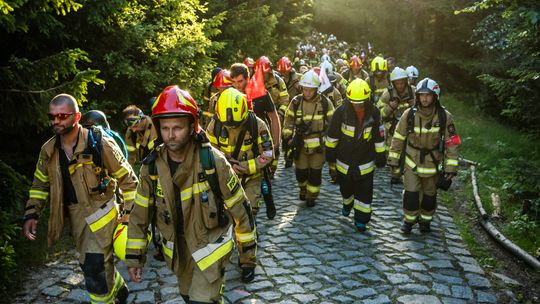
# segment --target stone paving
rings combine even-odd
[[[376,171],[372,220],[367,233],[361,234],[354,229],[352,215],[348,218],[341,215],[341,201],[338,186],[328,183],[329,178],[325,166],[320,196],[315,207],[307,208],[304,202],[299,201],[293,169],[284,169],[281,163],[274,182],[274,194],[278,212],[273,220],[266,220],[264,207],[258,218],[259,241],[257,274],[255,280],[248,284],[242,283],[234,255],[226,273],[225,303],[232,303],[494,303],[498,302],[494,281],[510,279],[498,274],[501,278],[486,274],[467,249],[446,207],[440,205],[432,225],[432,233],[420,234],[415,226],[411,236],[405,236],[399,233],[402,215],[401,202],[402,187],[390,188],[387,170]],[[61,303],[88,302],[89,298],[84,290],[84,281],[74,251],[70,251],[31,275],[14,303]],[[166,268],[164,263],[153,259],[151,249],[147,265],[143,271],[143,281],[140,285],[129,282],[130,292],[129,303],[184,303],[178,293],[176,277]],[[128,277],[125,265],[121,262],[116,265],[127,281]]]

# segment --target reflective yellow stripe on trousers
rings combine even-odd
[[[105,226],[113,220],[114,220],[117,215],[117,212],[115,206],[115,202],[114,197],[110,200],[103,206],[91,215],[85,218],[86,221],[90,228],[92,232],[96,232]]]
[[[234,243],[232,237],[232,225],[230,225],[226,234],[220,243],[210,243],[206,246],[194,252],[192,255],[194,259],[201,271],[203,271],[227,254],[233,249]]]
[[[112,289],[109,293],[104,296],[98,296],[94,294],[90,293],[89,294],[92,303],[106,304],[113,303],[114,298],[118,292],[122,287],[125,283],[123,278],[120,273],[117,270],[115,273],[115,281]]]

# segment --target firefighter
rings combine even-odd
[[[421,232],[429,232],[431,222],[437,206],[436,196],[438,187],[445,190],[449,188],[452,178],[457,174],[458,156],[457,146],[460,142],[452,116],[440,103],[440,87],[434,80],[426,78],[419,82],[416,88],[416,103],[414,107],[405,110],[398,124],[392,140],[388,158],[388,164],[391,168],[392,180],[399,178],[399,174],[403,174],[404,184],[403,206],[404,212],[404,221],[401,229],[403,233],[409,234],[417,221]]]
[[[256,64],[256,68],[261,68],[264,79],[264,83],[267,90],[271,96],[280,117],[280,122],[284,121],[283,120],[284,114],[289,104],[289,94],[287,90],[287,87],[284,81],[277,73],[272,70],[270,60],[266,56],[262,56],[257,60]],[[277,136],[278,140],[275,144],[275,153],[273,161],[271,167],[272,174],[276,172],[280,153],[279,146],[281,137]]]
[[[284,56],[278,60],[277,67],[278,72],[281,74],[286,85],[289,97],[291,99],[300,94],[301,94],[301,89],[298,83],[300,79],[301,75],[296,72],[292,67],[292,63],[288,58]]]
[[[416,85],[419,76],[419,72],[417,68],[411,65],[412,66],[410,66],[406,68],[406,72],[409,78],[409,83],[412,85]]]
[[[207,127],[210,121],[214,115],[215,111],[216,104],[221,92],[233,85],[230,73],[228,70],[222,69],[216,75],[213,80],[212,85],[218,91],[210,97],[207,107],[203,110],[203,114],[204,118],[201,124],[203,129]]]
[[[349,62],[349,69],[346,70],[342,73],[343,79],[347,81],[347,84],[351,82],[355,79],[362,79],[368,81],[369,81],[369,75],[363,68],[363,64],[359,57],[355,55],[353,56],[352,56]]]
[[[117,218],[122,216],[118,211],[122,206],[118,204],[115,191],[118,186],[121,192],[125,210],[129,211],[133,204],[138,180],[131,167],[112,138],[101,132],[99,128],[84,128],[79,123],[81,117],[75,97],[65,94],[54,96],[49,105],[49,117],[56,135],[45,143],[41,149],[27,203],[24,217],[23,234],[28,240],[35,241],[38,220],[47,202],[51,203],[48,224],[48,245],[52,246],[60,237],[63,231],[65,215],[70,220],[71,232],[79,257],[79,261],[85,280],[87,290],[93,303],[110,303],[114,300],[123,303],[127,302],[128,290],[123,278],[114,266],[112,234],[117,225]]]
[[[256,68],[261,67],[264,79],[264,83],[267,90],[269,92],[281,118],[283,121],[283,116],[286,110],[289,103],[289,94],[287,90],[287,86],[284,80],[274,71],[272,69],[270,60],[266,56],[262,56],[257,60],[256,64]]]
[[[415,100],[415,87],[408,83],[408,76],[405,70],[398,67],[396,67],[390,75],[390,80],[392,85],[387,88],[383,93],[378,102],[385,128],[386,137],[385,144],[385,149],[389,151],[392,137],[398,122],[402,116],[403,112],[408,108],[414,106]]]
[[[327,76],[332,85],[326,92],[324,92],[327,98],[331,101],[335,108],[339,106],[343,103],[343,99],[341,94],[338,88],[338,83],[337,78],[335,74],[331,74]]]
[[[372,93],[372,100],[375,105],[378,105],[378,101],[380,97],[384,91],[390,84],[387,73],[388,69],[386,60],[380,56],[377,56],[371,61],[371,65],[370,69],[371,73],[370,75],[369,82]]]
[[[273,156],[273,148],[272,139],[269,131],[265,123],[252,112],[248,110],[246,96],[234,88],[228,88],[219,97],[216,115],[207,127],[207,134],[211,144],[223,153],[240,179],[248,200],[251,204],[251,209],[255,217],[262,203],[261,185],[262,179],[262,169],[271,163]]]
[[[124,124],[127,128],[125,135],[125,139],[129,155],[128,161],[132,166],[136,164],[139,165],[140,163],[154,147],[154,142],[157,137],[157,134],[150,117],[146,116],[141,109],[134,105],[129,105],[123,110]]]
[[[201,105],[208,105],[210,101],[211,96],[213,96],[216,92],[217,94],[217,90],[213,85],[214,79],[221,69],[220,67],[214,67],[216,68],[212,69],[210,82],[207,83],[203,92],[203,104]],[[153,102],[152,101],[151,106],[153,106]]]
[[[245,64],[248,69],[250,78],[251,77],[254,75],[255,69],[255,61],[254,59],[250,57],[246,57],[244,60],[244,66]]]
[[[375,167],[385,167],[384,130],[378,109],[371,102],[371,91],[367,82],[357,78],[347,86],[346,98],[343,104],[335,110],[326,139],[326,158],[329,164],[331,178],[337,178],[343,199],[342,215],[348,216],[354,206],[354,218],[355,226],[361,233],[367,230],[366,226],[370,219],[372,210],[371,205],[373,197],[373,172]]]
[[[104,112],[97,110],[90,110],[81,116],[80,124],[85,128],[89,128],[93,126],[101,127],[109,136],[113,138],[123,153],[124,156],[127,160],[128,156],[128,152],[127,147],[125,141],[119,133],[111,129]]]
[[[310,70],[303,75],[300,81],[303,93],[295,97],[291,102],[286,112],[283,130],[283,140],[288,141],[289,145],[294,147],[294,161],[296,177],[300,188],[299,195],[300,200],[305,200],[308,207],[313,207],[320,190],[322,170],[325,161],[324,144],[324,139],[327,127],[332,117],[334,110],[332,103],[323,95],[318,93],[318,89],[320,85],[319,77],[314,70]]]
[[[163,243],[166,265],[177,275],[180,293],[186,303],[221,303],[225,269],[227,265],[234,246],[233,230],[238,242],[243,281],[252,280],[254,275],[256,244],[256,232],[250,208],[238,178],[222,154],[211,146],[198,123],[197,104],[189,94],[175,86],[169,86],[160,94],[152,111],[152,118],[163,143],[156,148],[145,161],[141,169],[140,180],[133,210],[130,215],[127,233],[127,246],[126,262],[131,280],[140,283],[142,279],[142,268],[146,260],[146,243],[148,226],[152,219],[149,215],[154,215],[159,229],[164,237]]]

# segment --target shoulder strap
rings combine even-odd
[[[217,141],[218,149],[220,150],[221,145],[220,142],[220,137],[222,129],[222,125],[223,126],[220,120],[218,119],[217,114],[214,114],[213,121],[214,119],[214,135]]]
[[[445,144],[445,133],[446,129],[447,117],[445,109],[443,106],[439,106],[438,110],[439,128],[439,150],[443,155],[444,158]]]
[[[200,145],[199,152],[201,164],[206,175],[212,192],[216,198],[217,210],[218,222],[221,227],[225,227],[228,223],[228,219],[226,214],[225,214],[223,197],[219,183],[215,162],[215,157],[213,153],[209,142],[204,142]]]
[[[327,124],[327,114],[329,106],[328,103],[330,102],[328,98],[325,96],[321,94],[321,101],[323,112],[323,130],[326,130]]]
[[[414,123],[415,115],[418,109],[416,108],[418,107],[411,107],[409,111],[407,117],[407,135],[414,132]]]
[[[108,183],[105,179],[106,175],[103,157],[102,156],[103,145],[102,144],[102,134],[101,129],[93,126],[88,129],[88,137],[86,150],[90,149],[90,153],[92,154],[93,158],[93,162],[95,166],[100,168],[99,183],[95,189],[96,190],[92,189],[93,191],[97,190],[101,194],[105,193],[107,189],[106,188]]]
[[[255,158],[259,154],[258,141],[259,134],[258,129],[258,124],[255,113],[249,110],[248,115],[248,119],[247,124],[248,122],[250,134],[252,138],[252,151]]]
[[[238,160],[238,157],[240,153],[241,147],[242,147],[246,132],[247,132],[247,128],[244,123],[244,125],[240,131],[240,132],[237,139],[233,153],[231,155],[232,158]]]

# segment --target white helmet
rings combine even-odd
[[[320,80],[319,77],[316,72],[313,69],[308,71],[302,75],[300,80],[299,83],[300,86],[308,88],[319,88],[320,84]]]
[[[321,70],[323,69],[325,70],[327,74],[333,74],[333,66],[328,60],[324,60],[320,65]]]
[[[325,54],[323,55],[322,55],[320,59],[321,59],[321,63],[322,62],[329,61],[327,62],[331,61],[330,56],[326,54]]]
[[[395,67],[391,73],[390,76],[390,81],[392,81],[392,82],[400,79],[404,79],[408,78],[406,71],[399,67]]]
[[[417,68],[411,65],[412,66],[410,66],[406,68],[406,72],[409,78],[418,78],[419,76],[419,72]]]
[[[419,82],[416,87],[416,94],[427,94],[431,93],[436,95],[438,100],[440,96],[440,88],[437,82],[429,78],[425,78]]]

